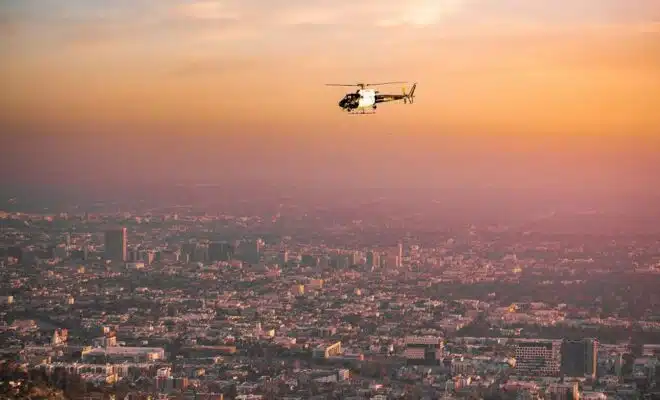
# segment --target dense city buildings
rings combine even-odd
[[[660,244],[656,237],[634,236],[560,235],[529,227],[523,230],[491,225],[449,225],[443,230],[420,221],[397,231],[395,223],[368,218],[372,206],[361,216],[350,212],[324,221],[324,213],[304,204],[288,205],[282,200],[278,217],[225,210],[213,213],[186,206],[117,211],[80,211],[80,207],[55,213],[13,211],[2,214],[0,236],[0,378],[0,396],[17,397],[21,390],[48,390],[74,399],[101,398],[112,393],[116,398],[223,399],[428,399],[446,398],[485,399],[635,399],[659,394],[660,305],[657,290],[660,284]],[[5,385],[9,381],[25,383],[24,388]]]

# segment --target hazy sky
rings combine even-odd
[[[219,180],[228,175],[302,177],[312,181],[377,180],[472,182],[479,185],[503,185],[521,181],[528,185],[598,185],[611,188],[621,184],[640,185],[658,180],[660,139],[660,4],[657,0],[359,0],[1,0],[0,5],[0,85],[0,123],[6,155],[1,163],[3,177],[50,181],[96,176],[115,181],[126,179],[186,179]],[[420,81],[414,106],[384,105],[376,116],[350,117],[336,107],[345,90],[322,84],[386,80]],[[380,89],[400,93],[400,86]]]

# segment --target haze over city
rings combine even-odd
[[[552,193],[563,190],[593,197],[624,191],[642,194],[657,190],[655,171],[660,170],[656,151],[660,146],[660,84],[658,44],[660,8],[655,0],[586,0],[575,3],[467,0],[330,2],[321,0],[309,1],[74,1],[9,0],[0,7],[2,65],[0,72],[5,94],[0,101],[0,125],[4,141],[12,149],[1,160],[3,181],[10,183],[188,183],[223,183],[232,178],[309,185],[399,187],[537,188]],[[324,87],[325,83],[373,82],[386,80],[420,81],[415,105],[384,105],[374,117],[348,118],[336,105],[346,89]],[[399,85],[380,89],[400,93]]]

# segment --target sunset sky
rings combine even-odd
[[[660,168],[660,7],[658,0],[351,0],[3,0],[0,4],[0,76],[3,94],[0,98],[0,123],[6,155],[1,163],[3,177],[37,180],[79,179],[94,170],[108,179],[220,179],[229,172],[284,177],[302,169],[308,180],[378,180],[462,180],[481,185],[504,185],[516,180],[530,185],[563,184],[565,178],[578,187],[592,182],[605,188],[625,183],[636,185],[652,182]],[[353,117],[343,114],[336,104],[346,91],[323,84],[387,80],[419,81],[415,105],[384,105],[375,116]],[[401,86],[380,89],[401,93]]]

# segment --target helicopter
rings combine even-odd
[[[408,93],[404,86],[402,94],[381,94],[376,90],[367,87],[394,84],[404,84],[407,82],[382,82],[384,83],[364,84],[366,83],[348,84],[326,84],[326,86],[358,86],[357,92],[347,94],[340,100],[338,104],[341,109],[351,114],[374,114],[377,108],[377,104],[394,101],[403,100],[405,104],[414,102],[414,94],[417,84],[415,82]]]

